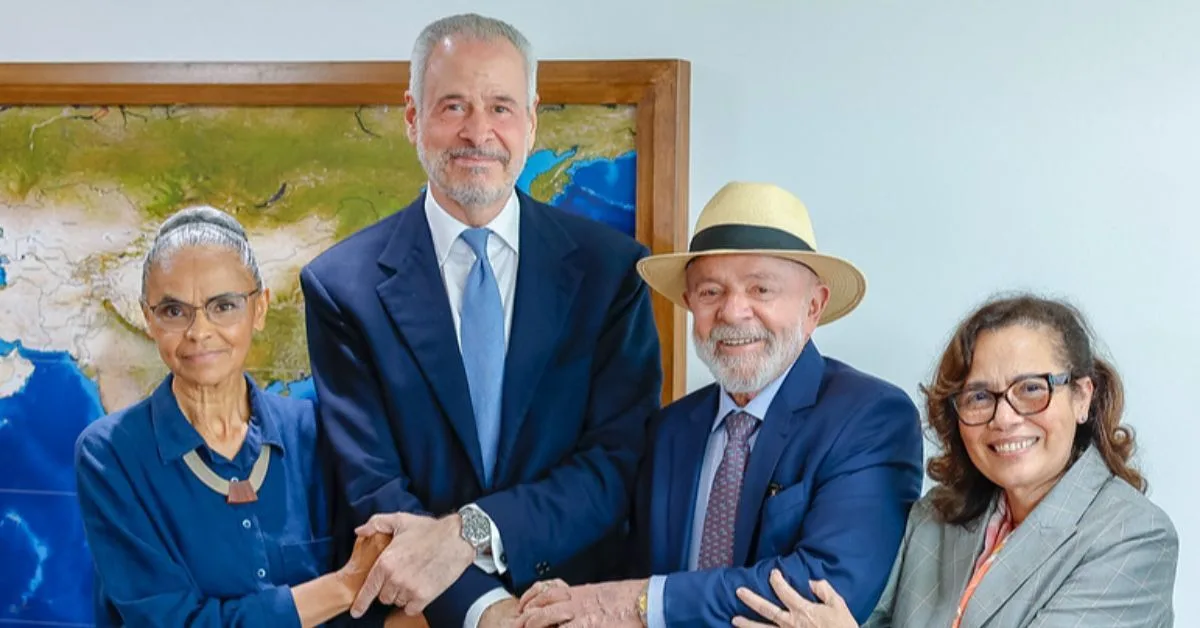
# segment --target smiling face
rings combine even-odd
[[[192,247],[178,250],[152,268],[147,278],[143,315],[163,361],[181,383],[197,387],[214,386],[241,377],[254,331],[264,328],[269,295],[264,291],[245,298],[240,296],[256,291],[255,279],[236,253],[225,248],[209,247]],[[191,323],[187,325],[187,312],[194,307]]]
[[[1043,410],[1022,417],[1003,395],[995,404],[994,419],[981,425],[970,426],[959,423],[958,428],[971,461],[988,480],[1005,490],[1014,508],[1033,507],[1050,489],[1067,469],[1078,424],[1087,417],[1093,387],[1090,379],[1082,378],[1072,383],[1050,387],[1048,403]],[[1059,335],[1050,327],[1015,324],[979,333],[965,387],[967,399],[986,398],[979,391],[1002,392],[1017,384],[1008,394],[1026,411],[1040,407],[1043,402],[1033,403],[1042,393],[1036,376],[1068,372],[1070,368],[1061,355]]]
[[[781,374],[799,355],[815,327],[828,300],[829,291],[807,267],[792,261],[764,255],[712,255],[696,258],[687,268],[687,289],[683,298],[694,316],[693,337],[698,355],[709,367],[717,381],[731,394],[756,393]]]
[[[535,103],[529,103],[526,67],[521,53],[507,40],[482,41],[461,36],[447,38],[435,45],[429,57],[421,93],[406,96],[406,118],[409,138],[416,146],[419,158],[430,179],[430,190],[441,205],[461,220],[481,212],[489,219],[510,196],[534,141],[536,126]]]

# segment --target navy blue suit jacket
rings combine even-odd
[[[808,579],[827,579],[843,597],[860,623],[869,615],[884,588],[900,544],[911,505],[919,498],[922,482],[922,440],[918,411],[901,389],[821,355],[810,340],[785,380],[765,416],[746,467],[736,518],[733,568],[686,572],[699,473],[721,392],[716,384],[700,389],[665,408],[655,419],[648,454],[639,479],[634,529],[641,576],[669,573],[662,596],[667,626],[729,626],[733,616],[758,617],[734,595],[742,585],[779,604],[768,582],[771,570],[778,567],[797,590],[812,600]]]
[[[337,478],[354,519],[341,525],[343,551],[352,544],[352,527],[376,513],[403,511],[441,516],[473,501],[489,514],[502,534],[508,571],[500,578],[473,566],[424,613],[432,626],[460,626],[469,607],[480,595],[501,584],[518,593],[538,580],[558,577],[572,583],[602,579],[615,571],[625,527],[648,422],[660,405],[662,378],[659,345],[648,290],[634,266],[649,251],[634,240],[602,224],[540,203],[520,194],[520,245],[512,328],[504,375],[500,443],[492,486],[484,486],[475,420],[448,300],[420,195],[412,205],[354,234],[320,255],[300,272],[320,422],[335,453]]]

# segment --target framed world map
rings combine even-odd
[[[0,624],[71,625],[91,624],[92,570],[74,496],[73,445],[79,433],[90,421],[142,399],[166,373],[146,332],[138,304],[141,261],[162,218],[183,207],[207,203],[233,213],[246,226],[273,299],[266,330],[257,336],[247,366],[257,381],[282,394],[312,396],[298,269],[337,240],[409,204],[426,180],[404,130],[403,99],[409,69],[404,62],[262,64],[0,64],[0,453],[0,606]],[[689,65],[681,60],[644,61],[546,61],[539,66],[539,125],[537,142],[517,185],[536,199],[596,219],[633,236],[659,254],[686,247],[688,146]],[[684,313],[655,294],[655,316],[663,351],[664,403],[685,393]]]

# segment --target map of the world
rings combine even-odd
[[[426,181],[405,133],[401,108],[301,108],[115,107],[0,107],[0,625],[67,626],[92,624],[93,569],[79,518],[72,464],[75,439],[86,424],[145,397],[166,373],[145,330],[138,299],[142,259],[161,220],[182,207],[206,203],[233,213],[247,228],[273,299],[266,330],[257,337],[247,367],[261,385],[284,394],[312,396],[298,269],[338,239],[408,205]],[[635,234],[635,112],[632,107],[545,106],[540,111],[537,143],[517,186],[536,198]]]

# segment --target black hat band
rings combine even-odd
[[[733,224],[722,224],[707,228],[695,234],[689,246],[689,252],[694,253],[722,249],[745,250],[790,250],[806,252],[814,252],[814,250],[805,240],[785,231],[776,228],[753,225]]]

